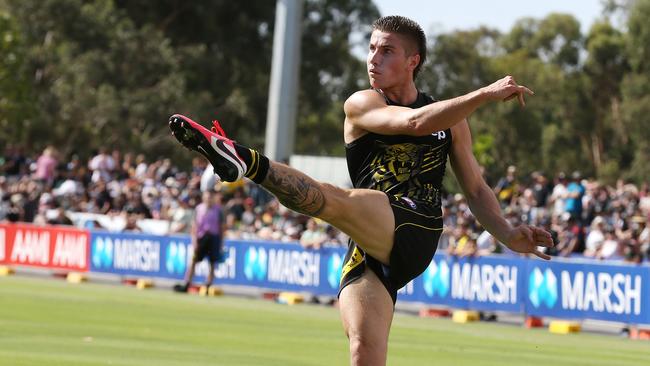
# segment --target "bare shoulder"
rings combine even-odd
[[[366,89],[364,90],[358,91],[353,94],[345,101],[344,110],[347,118],[353,118],[363,114],[369,110],[383,106],[386,106],[386,102],[380,94],[374,90],[370,89]]]
[[[357,91],[348,98],[344,105],[345,118],[344,129],[344,142],[349,143],[368,133],[368,130],[360,126],[359,122],[368,112],[386,105],[385,101],[381,95],[372,89],[367,89],[365,90]]]

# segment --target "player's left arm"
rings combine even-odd
[[[481,174],[479,165],[472,151],[471,135],[467,121],[465,120],[452,127],[452,146],[450,156],[450,163],[461,188],[465,195],[469,206],[472,212],[481,224],[498,240],[508,246],[511,250],[522,253],[532,253],[543,259],[551,258],[538,250],[538,246],[553,247],[551,234],[542,229],[527,225],[521,225],[514,228],[503,216],[493,190],[487,184]]]

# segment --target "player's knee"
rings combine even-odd
[[[368,337],[363,336],[359,334],[352,335],[349,335],[350,347],[350,357],[352,365],[366,365],[379,364],[383,357],[384,352],[380,340],[373,340]]]
[[[350,194],[351,190],[338,187],[327,183],[323,183],[322,187],[325,192],[326,203],[320,216],[323,220],[330,222],[336,221],[338,219],[346,212],[346,207],[350,202]]]

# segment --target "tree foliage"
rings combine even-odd
[[[2,32],[12,32],[6,38],[24,39],[25,59],[12,61],[17,65],[13,69],[2,67],[6,74],[22,76],[25,92],[18,96],[20,83],[3,81],[3,85],[14,85],[10,93],[2,92],[15,110],[22,100],[29,99],[34,108],[33,119],[25,112],[12,115],[3,109],[2,120],[9,130],[0,132],[0,141],[18,141],[38,149],[47,144],[59,145],[64,153],[75,151],[87,153],[102,146],[144,152],[150,155],[168,154],[176,149],[169,137],[166,120],[171,113],[180,112],[205,122],[218,117],[229,133],[250,145],[261,149],[264,142],[275,11],[275,2],[237,2],[220,0],[201,2],[187,2],[172,0],[135,1],[117,0],[8,0],[0,4],[3,11]],[[357,87],[364,74],[363,63],[350,54],[351,34],[369,34],[368,26],[379,14],[370,0],[321,0],[306,2],[302,54],[299,129],[311,131],[312,138],[298,147],[302,152],[330,153],[340,147],[341,101]],[[10,55],[19,55],[19,45],[6,45],[14,48]],[[314,126],[326,132],[313,133]],[[21,96],[31,89],[31,97]],[[10,123],[18,120],[23,124]]]
[[[611,2],[603,18],[594,23],[586,35],[580,34],[580,24],[573,16],[565,14],[551,14],[542,19],[525,18],[518,21],[508,33],[483,28],[433,35],[430,50],[431,66],[421,74],[421,88],[433,90],[435,95],[446,98],[467,92],[509,74],[536,92],[523,110],[513,103],[489,105],[478,110],[470,119],[478,160],[486,168],[488,177],[498,178],[509,164],[518,164],[522,173],[542,170],[551,172],[580,170],[583,174],[595,176],[610,181],[620,178],[628,178],[639,182],[650,178],[650,170],[645,163],[650,159],[650,133],[648,128],[650,87],[648,59],[650,55],[650,0],[639,0],[620,3]],[[608,16],[625,13],[625,27],[614,27]]]

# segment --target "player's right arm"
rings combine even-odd
[[[374,90],[365,90],[357,92],[348,98],[343,106],[346,116],[346,123],[356,129],[387,135],[395,135],[399,134],[417,136],[423,136],[452,127],[457,123],[465,119],[480,106],[490,100],[507,100],[516,96],[521,104],[524,105],[523,93],[534,94],[527,87],[518,85],[510,75],[488,86],[458,97],[430,104],[423,107],[414,109],[406,107],[387,105],[383,97]]]

